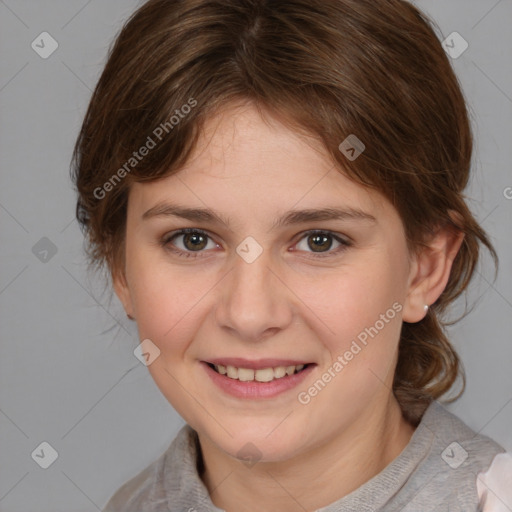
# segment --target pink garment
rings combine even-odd
[[[482,512],[512,512],[512,453],[509,452],[496,455],[491,465],[487,471],[479,473],[477,477],[477,490],[480,501],[480,506],[479,510]]]

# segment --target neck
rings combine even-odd
[[[215,506],[227,512],[258,512],[278,509],[286,512],[300,510],[313,511],[326,506],[349,494],[379,473],[402,452],[414,432],[414,427],[404,419],[396,399],[391,395],[388,401],[381,408],[368,407],[369,412],[348,429],[328,439],[322,444],[292,459],[275,462],[259,462],[251,468],[221,451],[207,439],[199,436],[204,467],[201,477]]]

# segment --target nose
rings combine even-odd
[[[262,340],[283,330],[292,322],[294,309],[293,304],[293,294],[279,275],[276,268],[267,256],[268,252],[264,251],[254,262],[249,263],[240,257],[236,256],[233,269],[223,282],[221,296],[216,309],[216,320],[221,328],[227,331],[239,340],[254,341]]]

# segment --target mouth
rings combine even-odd
[[[315,363],[307,363],[284,365],[270,366],[259,368],[250,368],[239,366],[216,364],[204,361],[210,368],[218,374],[233,380],[244,382],[255,382],[266,383],[274,381],[278,381],[305,371],[310,367],[315,365]]]
[[[250,400],[263,400],[272,399],[291,391],[304,383],[304,382],[314,370],[317,364],[294,360],[288,360],[268,359],[256,361],[237,358],[225,358],[207,361],[201,361],[201,365],[204,369],[211,383],[215,385],[220,391],[237,399]]]

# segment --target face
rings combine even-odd
[[[162,393],[179,413],[201,436],[236,458],[249,442],[257,447],[262,461],[286,460],[369,421],[372,412],[386,406],[390,397],[401,324],[407,304],[412,268],[402,223],[396,210],[383,196],[351,181],[331,162],[319,143],[301,136],[274,118],[263,119],[251,105],[230,108],[207,123],[200,142],[186,166],[177,173],[156,182],[133,185],[128,198],[125,281],[116,281],[116,291],[127,311],[136,318],[140,340],[149,339],[160,352],[148,368]],[[230,370],[231,377],[218,373],[207,364],[213,362],[245,369],[241,371]],[[305,364],[301,372],[280,377],[287,367]],[[191,212],[198,209],[211,211],[209,215]],[[270,367],[278,370],[253,371]]]

